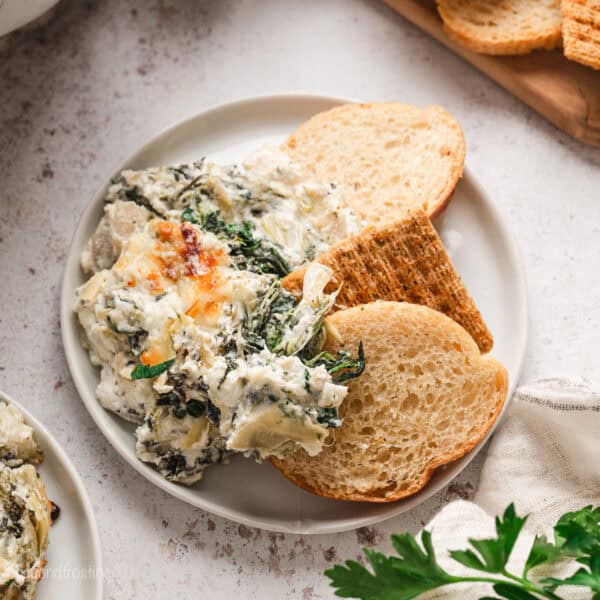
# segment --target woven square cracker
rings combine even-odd
[[[562,27],[564,54],[569,59],[600,70],[600,0],[561,0],[561,11],[563,16]]]
[[[328,292],[339,288],[335,309],[341,309],[378,300],[402,301],[424,305],[444,313],[462,326],[473,337],[483,354],[493,347],[493,338],[473,300],[470,296],[455,269],[435,229],[424,211],[417,208],[408,211],[406,217],[389,225],[378,227],[368,227],[359,234],[334,246],[326,253],[318,257],[317,261],[330,267],[333,271],[333,277],[327,288]],[[301,294],[305,267],[288,275],[283,281],[283,286],[292,293]]]

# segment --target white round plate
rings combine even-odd
[[[44,461],[37,469],[46,488],[48,496],[60,509],[60,516],[51,528],[47,562],[43,578],[37,589],[36,600],[103,600],[103,582],[102,559],[99,536],[91,505],[81,480],[69,458],[42,424],[18,403],[0,391],[0,400],[18,408],[24,415],[26,423],[34,429],[35,438],[44,454]]]
[[[47,13],[60,0],[0,0],[0,37],[22,27]]]
[[[67,358],[76,387],[94,420],[117,451],[139,472],[158,486],[181,500],[221,516],[249,525],[276,531],[302,533],[324,533],[348,530],[386,519],[416,506],[444,486],[468,464],[481,445],[467,456],[438,472],[422,492],[406,500],[390,504],[374,504],[333,501],[304,492],[287,481],[269,464],[257,464],[241,457],[230,464],[209,467],[202,482],[190,488],[168,482],[149,466],[139,461],[135,456],[133,430],[127,423],[104,410],[94,397],[99,374],[80,345],[78,325],[72,311],[76,288],[84,282],[79,265],[81,252],[102,216],[105,185],[84,213],[75,235],[67,260],[62,290],[61,309],[62,336]],[[527,307],[524,275],[517,250],[493,203],[467,170],[446,212],[436,223],[450,247],[456,267],[479,306],[495,338],[494,355],[507,366],[511,382],[517,381],[525,349],[527,329]],[[214,107],[175,125],[157,136],[118,169],[133,168],[137,169],[194,160],[206,154],[219,163],[238,161],[266,141],[281,141],[300,124],[316,113],[351,100],[338,98],[297,95],[284,95],[249,99]]]

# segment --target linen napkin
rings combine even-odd
[[[440,564],[454,574],[475,574],[447,556],[447,550],[468,548],[467,538],[495,537],[494,516],[501,515],[506,507],[513,501],[518,515],[530,514],[525,528],[514,549],[508,565],[508,571],[520,573],[536,533],[552,534],[552,526],[563,513],[591,504],[600,505],[600,440],[600,390],[596,391],[587,379],[566,377],[541,380],[533,384],[520,387],[514,394],[508,414],[491,441],[474,502],[457,501],[446,506],[425,528],[430,531]],[[459,598],[467,600],[496,595],[487,584],[459,584],[428,593],[427,598]],[[561,587],[560,595],[567,598],[587,598],[590,594],[583,588]],[[562,566],[554,565],[552,575],[565,576],[577,571],[577,566],[569,563]]]

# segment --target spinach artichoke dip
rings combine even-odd
[[[48,499],[43,485],[33,464],[41,463],[43,456],[34,439],[32,428],[24,423],[23,416],[17,408],[0,401],[0,597],[4,600],[33,600],[36,586],[43,572],[51,522],[51,504]]]
[[[311,182],[281,151],[267,147],[240,165],[222,167],[205,159],[189,164],[124,172],[112,182],[105,199],[105,213],[82,257],[82,268],[91,278],[78,290],[75,308],[92,363],[102,368],[97,397],[102,406],[136,425],[136,453],[141,460],[153,464],[166,479],[189,485],[199,481],[207,465],[225,461],[234,452],[260,460],[273,455],[281,458],[286,451],[301,445],[311,456],[320,452],[329,430],[340,426],[338,408],[348,389],[341,383],[360,374],[365,365],[361,346],[333,356],[322,350],[326,335],[324,318],[333,305],[336,295],[323,292],[332,272],[319,263],[308,266],[301,300],[283,290],[280,279],[341,240],[359,231],[363,225],[344,203],[339,187]]]

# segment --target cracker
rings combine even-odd
[[[333,277],[326,291],[339,288],[335,310],[381,300],[403,301],[427,306],[445,314],[461,325],[474,338],[482,353],[490,351],[493,345],[493,338],[473,300],[470,296],[455,269],[435,229],[423,210],[417,208],[407,211],[405,218],[390,225],[379,227],[369,227],[357,235],[334,246],[317,260],[333,269]],[[293,293],[301,294],[305,267],[288,275],[283,281],[284,287]]]
[[[567,58],[595,69],[600,69],[600,0],[561,0],[561,10],[563,17],[562,29],[564,53]]]

